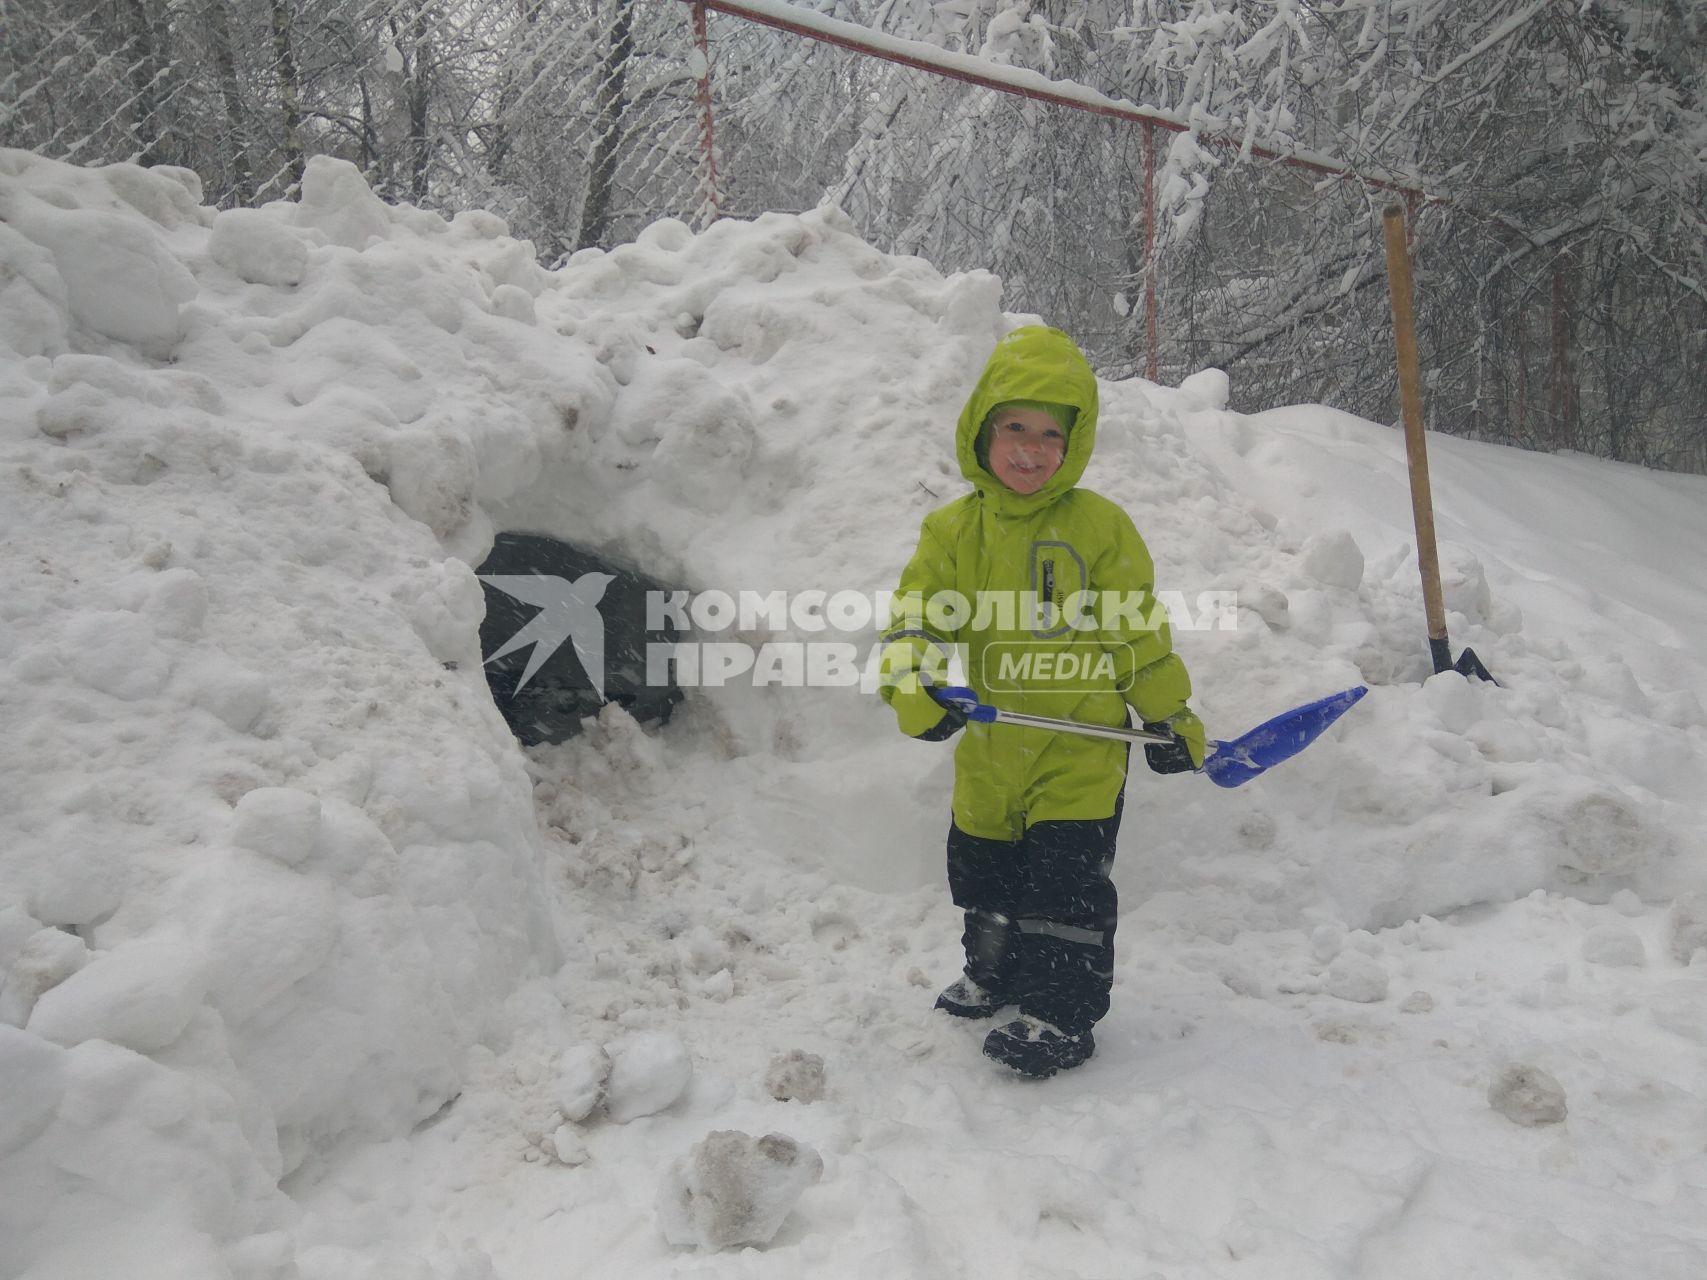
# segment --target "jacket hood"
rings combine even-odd
[[[1046,506],[1074,487],[1082,477],[1094,447],[1098,408],[1098,388],[1094,372],[1072,339],[1060,330],[1042,326],[1024,326],[1009,333],[998,342],[958,419],[956,451],[962,474],[998,514],[1021,515]],[[1009,489],[983,466],[977,455],[977,439],[986,418],[996,406],[1013,401],[1031,401],[1070,405],[1077,411],[1061,467],[1038,492],[1026,496]]]

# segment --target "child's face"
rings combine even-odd
[[[1032,494],[1042,488],[1061,466],[1066,448],[1065,433],[1052,415],[1041,409],[1016,407],[1001,409],[994,419],[988,455],[990,472],[1011,490],[1021,494]]]

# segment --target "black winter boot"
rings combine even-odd
[[[1051,1077],[1059,1071],[1080,1065],[1091,1057],[1096,1046],[1090,1028],[1076,1034],[1070,1034],[1055,1026],[1031,1015],[1022,1015],[992,1030],[984,1042],[983,1051],[986,1056],[1022,1074],[1039,1079]]]
[[[991,1017],[1012,1002],[1000,993],[987,990],[969,976],[964,975],[939,993],[934,1007],[960,1018],[982,1019]]]

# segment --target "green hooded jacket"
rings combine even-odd
[[[1114,502],[1077,487],[1094,447],[1099,399],[1095,375],[1070,337],[1056,329],[1030,325],[1001,339],[959,417],[956,442],[959,465],[974,491],[928,514],[916,550],[902,574],[884,641],[882,694],[901,715],[903,731],[917,735],[942,718],[919,693],[918,672],[947,684],[941,665],[952,646],[961,646],[967,675],[981,699],[1002,709],[1108,725],[1126,725],[1129,704],[1144,722],[1163,721],[1184,710],[1192,688],[1184,664],[1173,653],[1165,615],[1155,600],[1153,562],[1131,519]],[[1120,742],[1008,725],[969,723],[957,745],[953,809],[955,824],[973,836],[1013,841],[1037,821],[1110,817],[1126,778],[1129,747]],[[992,409],[1015,400],[1065,404],[1077,409],[1060,468],[1038,492],[1025,496],[1006,487],[979,462],[978,436]]]

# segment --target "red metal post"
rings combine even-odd
[[[1528,362],[1529,358],[1528,327],[1525,311],[1519,308],[1513,321],[1515,333],[1515,376],[1513,420],[1517,439],[1521,444],[1527,440],[1529,399],[1528,391],[1529,383]]]
[[[1577,446],[1574,378],[1571,355],[1570,301],[1565,259],[1562,255],[1554,260],[1551,299],[1551,354],[1549,376],[1550,411],[1553,422],[1553,447],[1558,448],[1573,448]]]
[[[698,85],[698,97],[702,118],[701,139],[705,165],[705,189],[702,209],[709,208],[708,222],[715,222],[720,216],[714,143],[714,118],[711,85],[712,74],[706,0],[694,0],[693,17],[697,46],[702,62],[701,74]]]
[[[1144,135],[1145,298],[1147,355],[1146,364],[1146,377],[1153,382],[1158,381],[1159,371],[1158,358],[1155,229],[1155,131],[1153,123],[1147,122],[1143,125]]]

